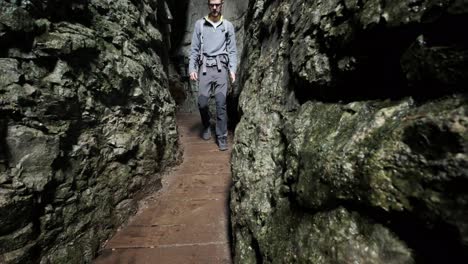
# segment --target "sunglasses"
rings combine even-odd
[[[215,4],[210,4],[212,3],[208,4],[210,8],[212,8],[217,7],[217,8],[223,5],[223,3]]]

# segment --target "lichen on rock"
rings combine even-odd
[[[379,1],[252,1],[247,16],[239,108],[242,115],[236,129],[232,160],[233,184],[231,191],[231,209],[235,263],[434,263],[467,260],[467,232],[466,225],[468,194],[466,190],[468,164],[466,70],[468,43],[459,29],[460,25],[467,22],[466,7],[453,12],[461,4],[456,1],[383,2]]]
[[[77,0],[70,1],[0,1],[0,212],[0,263],[90,263],[102,244],[137,208],[136,193],[146,189],[156,190],[161,187],[161,173],[176,162],[179,156],[175,118],[175,104],[169,93],[167,77],[160,59],[162,41],[158,21],[154,19],[157,3],[149,5],[144,1],[126,1]]]

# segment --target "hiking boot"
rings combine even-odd
[[[219,150],[224,151],[228,149],[227,137],[219,137],[218,140],[218,144]]]
[[[208,140],[211,139],[211,128],[209,127],[205,128],[204,128],[202,133],[202,137],[204,140]]]

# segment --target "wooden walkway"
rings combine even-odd
[[[121,263],[131,264],[160,263],[182,264],[195,263],[231,263],[230,248],[228,230],[229,230],[228,193],[231,182],[230,163],[230,150],[232,146],[231,136],[229,142],[229,150],[223,152],[219,151],[214,139],[206,141],[200,138],[200,119],[198,115],[192,114],[179,114],[178,121],[181,145],[184,149],[184,162],[172,172],[164,177],[162,189],[147,200],[147,205],[125,227],[118,231],[114,237],[110,239],[94,264]]]

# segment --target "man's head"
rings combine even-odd
[[[218,19],[221,15],[222,12],[223,0],[208,0],[208,6],[210,11],[209,16],[212,18]]]

